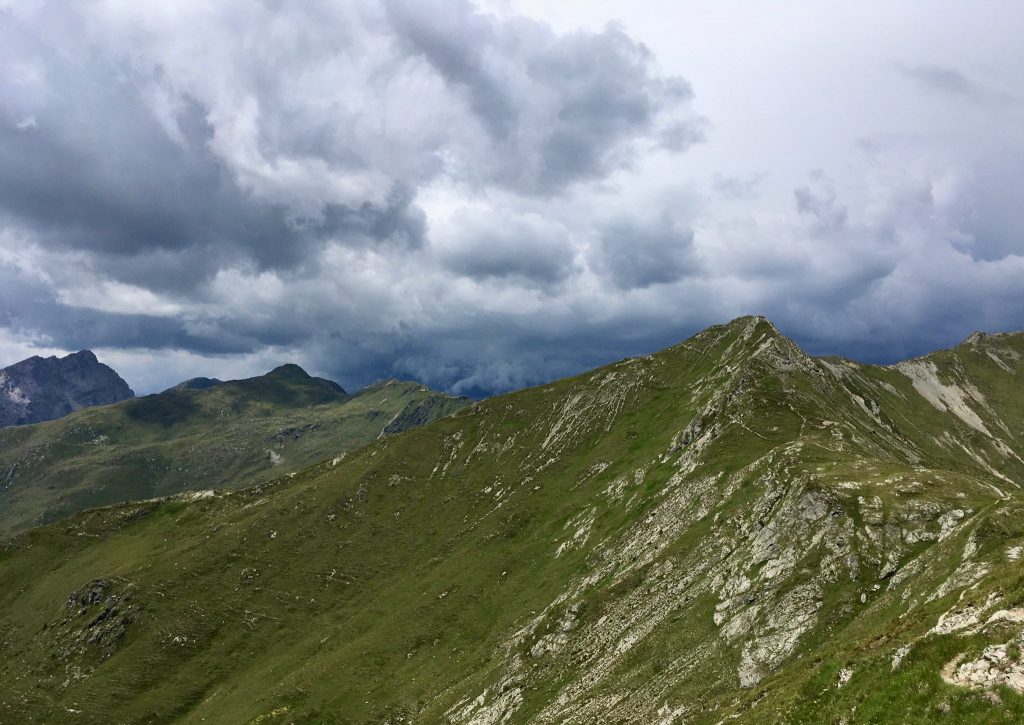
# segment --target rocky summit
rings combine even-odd
[[[123,379],[111,368],[99,362],[91,351],[85,350],[60,358],[53,356],[45,358],[34,356],[0,370],[0,427],[34,423],[58,418],[85,407],[110,404],[134,397],[134,393]]]
[[[5,722],[444,723],[479,725],[510,723],[1021,722],[1024,718],[1024,491],[1024,334],[976,335],[957,347],[888,367],[809,356],[761,317],[710,328],[675,347],[542,386],[494,398],[254,487],[231,493],[208,492],[91,510],[20,534],[0,549],[0,720]]]

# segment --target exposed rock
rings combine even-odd
[[[928,632],[941,635],[964,631],[968,633],[975,631],[980,623],[985,612],[992,608],[1001,598],[998,592],[993,592],[986,599],[984,603],[979,606],[971,604],[961,608],[948,611],[941,614],[935,626]],[[1009,619],[1009,612],[1002,610],[1005,614]],[[992,622],[996,615],[988,620]]]
[[[969,606],[966,608],[945,613],[941,615],[936,625],[932,628],[931,632],[938,634],[947,634],[971,627],[978,624],[980,620],[979,610],[975,607]]]
[[[891,668],[894,671],[899,668],[903,660],[911,650],[911,645],[907,644],[902,646],[896,650],[892,659]]]
[[[938,410],[952,413],[965,423],[986,435],[992,436],[977,413],[968,402],[973,401],[975,405],[984,404],[984,400],[976,388],[965,382],[963,387],[953,384],[946,384],[940,380],[938,371],[934,362],[925,360],[912,360],[897,364],[896,368],[910,379],[916,391]]]
[[[765,616],[765,621],[754,628],[754,636],[748,640],[742,651],[738,675],[741,687],[750,687],[756,684],[793,651],[801,635],[815,624],[821,594],[817,584],[811,583],[796,587],[785,594],[773,609]]]
[[[134,397],[134,393],[127,384],[113,369],[99,362],[91,351],[84,350],[61,358],[53,356],[46,358],[32,357],[0,370],[0,426],[21,425],[56,419],[76,410],[89,406],[110,404]]]
[[[105,659],[113,654],[139,614],[139,607],[135,604],[131,585],[121,580],[107,579],[95,579],[81,589],[73,591],[68,597],[63,618],[54,624],[58,649],[65,658],[84,655],[91,651],[99,654],[100,659]]]
[[[999,686],[1005,686],[1018,692],[1024,692],[1024,664],[1018,659],[1012,658],[1009,654],[1009,643],[987,646],[980,656],[973,660],[963,661],[963,655],[959,655],[946,665],[942,672],[943,679],[951,684],[976,689],[989,689]]]
[[[1024,608],[1016,608],[1008,610],[1004,609],[996,611],[986,620],[986,624],[989,624],[1002,621],[1014,623],[1024,622]]]
[[[318,430],[321,426],[320,422],[315,422],[300,426],[295,426],[281,429],[274,433],[270,439],[276,443],[282,443],[299,439],[311,432]]]
[[[838,677],[837,687],[842,687],[848,683],[852,679],[854,672],[853,668],[844,668],[840,670]]]
[[[470,702],[463,701],[455,705],[448,713],[451,722],[467,725],[500,725],[509,721],[521,705],[523,700],[522,689],[514,678],[506,677],[492,690],[486,690]]]
[[[393,435],[409,429],[424,425],[436,417],[435,410],[442,405],[442,397],[432,397],[422,401],[412,401],[382,428],[382,435]],[[469,398],[459,398],[458,400],[468,402]]]

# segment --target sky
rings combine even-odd
[[[1024,330],[1024,6],[1020,2],[743,0],[442,0],[246,0],[145,2],[104,0],[0,0],[0,363],[90,348],[140,393],[155,392],[192,376],[243,378],[291,361],[353,389],[384,377],[413,378],[438,389],[479,397],[532,385],[679,342],[706,326],[761,313],[812,354],[837,354],[868,362],[890,362],[955,344],[973,331]]]

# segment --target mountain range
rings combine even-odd
[[[417,383],[392,380],[375,384],[351,396],[335,382],[310,376],[301,368],[290,363],[259,377],[227,382],[205,378],[189,380],[159,394],[126,400],[116,404],[87,408],[50,422],[0,429],[0,537],[92,507],[205,489],[229,489],[250,486],[367,444],[384,433],[393,433],[442,417],[467,404],[468,400],[431,391]]]
[[[809,356],[762,317],[747,317],[708,329],[673,348],[486,401],[244,490],[197,492],[94,509],[22,533],[0,545],[0,719],[6,722],[507,723],[1021,722],[1024,718],[1024,492],[1024,334],[973,335],[956,347],[887,367]],[[126,425],[175,425],[189,404],[136,411],[122,402]],[[185,395],[220,394],[227,384]],[[231,421],[253,417],[228,406]]]

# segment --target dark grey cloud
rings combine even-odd
[[[33,331],[38,329],[40,321],[27,317],[29,312],[54,302],[52,292],[39,282],[26,277],[20,269],[0,263],[0,327]]]
[[[698,270],[693,246],[694,232],[688,225],[680,223],[667,211],[653,219],[621,218],[611,222],[601,230],[596,265],[600,273],[610,278],[619,289],[627,290],[674,282]]]
[[[950,196],[944,212],[950,223],[962,232],[954,241],[955,246],[977,260],[995,262],[1011,255],[1024,255],[1024,206],[1020,202],[1019,186],[1012,180],[1024,178],[1024,154],[1007,153],[988,160],[983,167],[974,169],[957,181],[956,194]]]
[[[491,180],[526,194],[553,194],[578,181],[595,180],[632,162],[637,140],[648,136],[670,150],[681,151],[704,138],[702,120],[665,117],[665,113],[679,108],[692,98],[692,89],[683,78],[658,76],[650,51],[613,24],[598,33],[580,32],[558,35],[545,25],[522,18],[503,22],[478,12],[465,0],[439,4],[397,0],[387,0],[388,16],[406,52],[427,62],[467,100],[489,137],[495,153],[490,168],[480,169],[485,181]]]
[[[406,52],[423,57],[450,83],[463,89],[470,105],[492,136],[500,142],[514,133],[520,110],[509,84],[510,78],[500,78],[502,71],[511,75],[515,71],[506,65],[508,58],[500,56],[491,56],[491,48],[499,41],[493,21],[462,0],[440,5],[399,0],[388,0],[385,4],[388,16]],[[545,34],[545,28],[525,22],[521,29],[539,36]],[[475,42],[465,42],[472,37]]]
[[[22,50],[39,65],[50,89],[44,102],[35,105],[32,124],[21,123],[9,112],[0,124],[0,215],[8,224],[30,230],[35,241],[49,248],[93,253],[97,267],[122,280],[168,290],[192,290],[225,265],[250,265],[256,269],[296,268],[315,254],[326,239],[340,239],[351,245],[390,244],[405,248],[421,246],[426,231],[423,213],[414,205],[415,190],[396,182],[385,200],[351,205],[325,202],[305,217],[285,203],[264,200],[240,186],[229,168],[208,149],[213,132],[206,118],[208,110],[188,96],[175,120],[182,135],[173,139],[148,107],[142,92],[147,79],[131,74],[111,77],[110,62],[70,56],[39,41]],[[14,27],[0,28],[0,40],[9,40]]]
[[[272,17],[305,39],[301,44],[268,44],[265,52],[211,68],[171,47],[166,57],[136,47],[109,45],[81,30],[98,21],[84,2],[8,14],[0,33],[11,68],[18,62],[35,80],[27,84],[13,74],[2,80],[3,112],[0,116],[0,217],[48,248],[90,252],[94,268],[127,282],[190,293],[226,265],[265,270],[312,266],[327,240],[354,246],[390,245],[406,250],[422,246],[427,232],[425,216],[415,203],[418,185],[441,172],[475,184],[498,184],[529,193],[554,192],[573,182],[598,179],[629,161],[635,140],[670,128],[685,134],[688,122],[665,115],[690,99],[686,81],[657,75],[651,54],[619,29],[562,35],[525,18],[499,21],[466,3],[388,3],[382,15],[373,3],[364,3],[349,12],[312,4]],[[423,57],[439,78],[469,100],[470,115],[428,116],[454,99],[397,56],[384,55],[356,74],[351,89],[331,87],[354,69],[348,60],[371,47],[380,54],[380,40],[394,42],[407,57]],[[365,109],[394,88],[396,107]],[[384,129],[408,118],[420,126],[391,133]],[[485,144],[475,140],[471,125],[479,120],[487,131]],[[230,50],[231,38],[215,38]],[[338,75],[316,76],[333,67]]]
[[[568,230],[560,224],[535,215],[515,215],[466,209],[456,215],[451,226],[450,236],[438,246],[439,259],[446,268],[460,275],[480,279],[492,278],[509,280],[529,286],[549,286],[564,280],[575,271],[574,250]]]
[[[469,310],[464,317],[450,318],[428,336],[419,331],[396,331],[385,335],[365,337],[357,343],[345,339],[345,359],[339,368],[336,346],[324,339],[310,349],[309,366],[328,372],[353,387],[386,375],[420,380],[438,388],[477,398],[542,383],[634,355],[656,351],[690,336],[705,325],[707,309],[697,302],[685,308],[664,310],[662,316],[636,312],[610,318],[583,319],[576,310],[548,309],[540,320],[513,313],[480,314]]]
[[[287,316],[283,310],[279,319],[270,324],[253,320],[233,320],[229,322],[210,315],[189,318],[152,315],[130,311],[114,312],[71,305],[62,302],[54,290],[41,281],[28,278],[18,270],[0,265],[0,327],[43,336],[47,343],[59,348],[73,350],[96,347],[118,349],[184,349],[199,353],[216,355],[249,353],[268,345],[284,346],[301,341],[309,332],[287,324]]]

